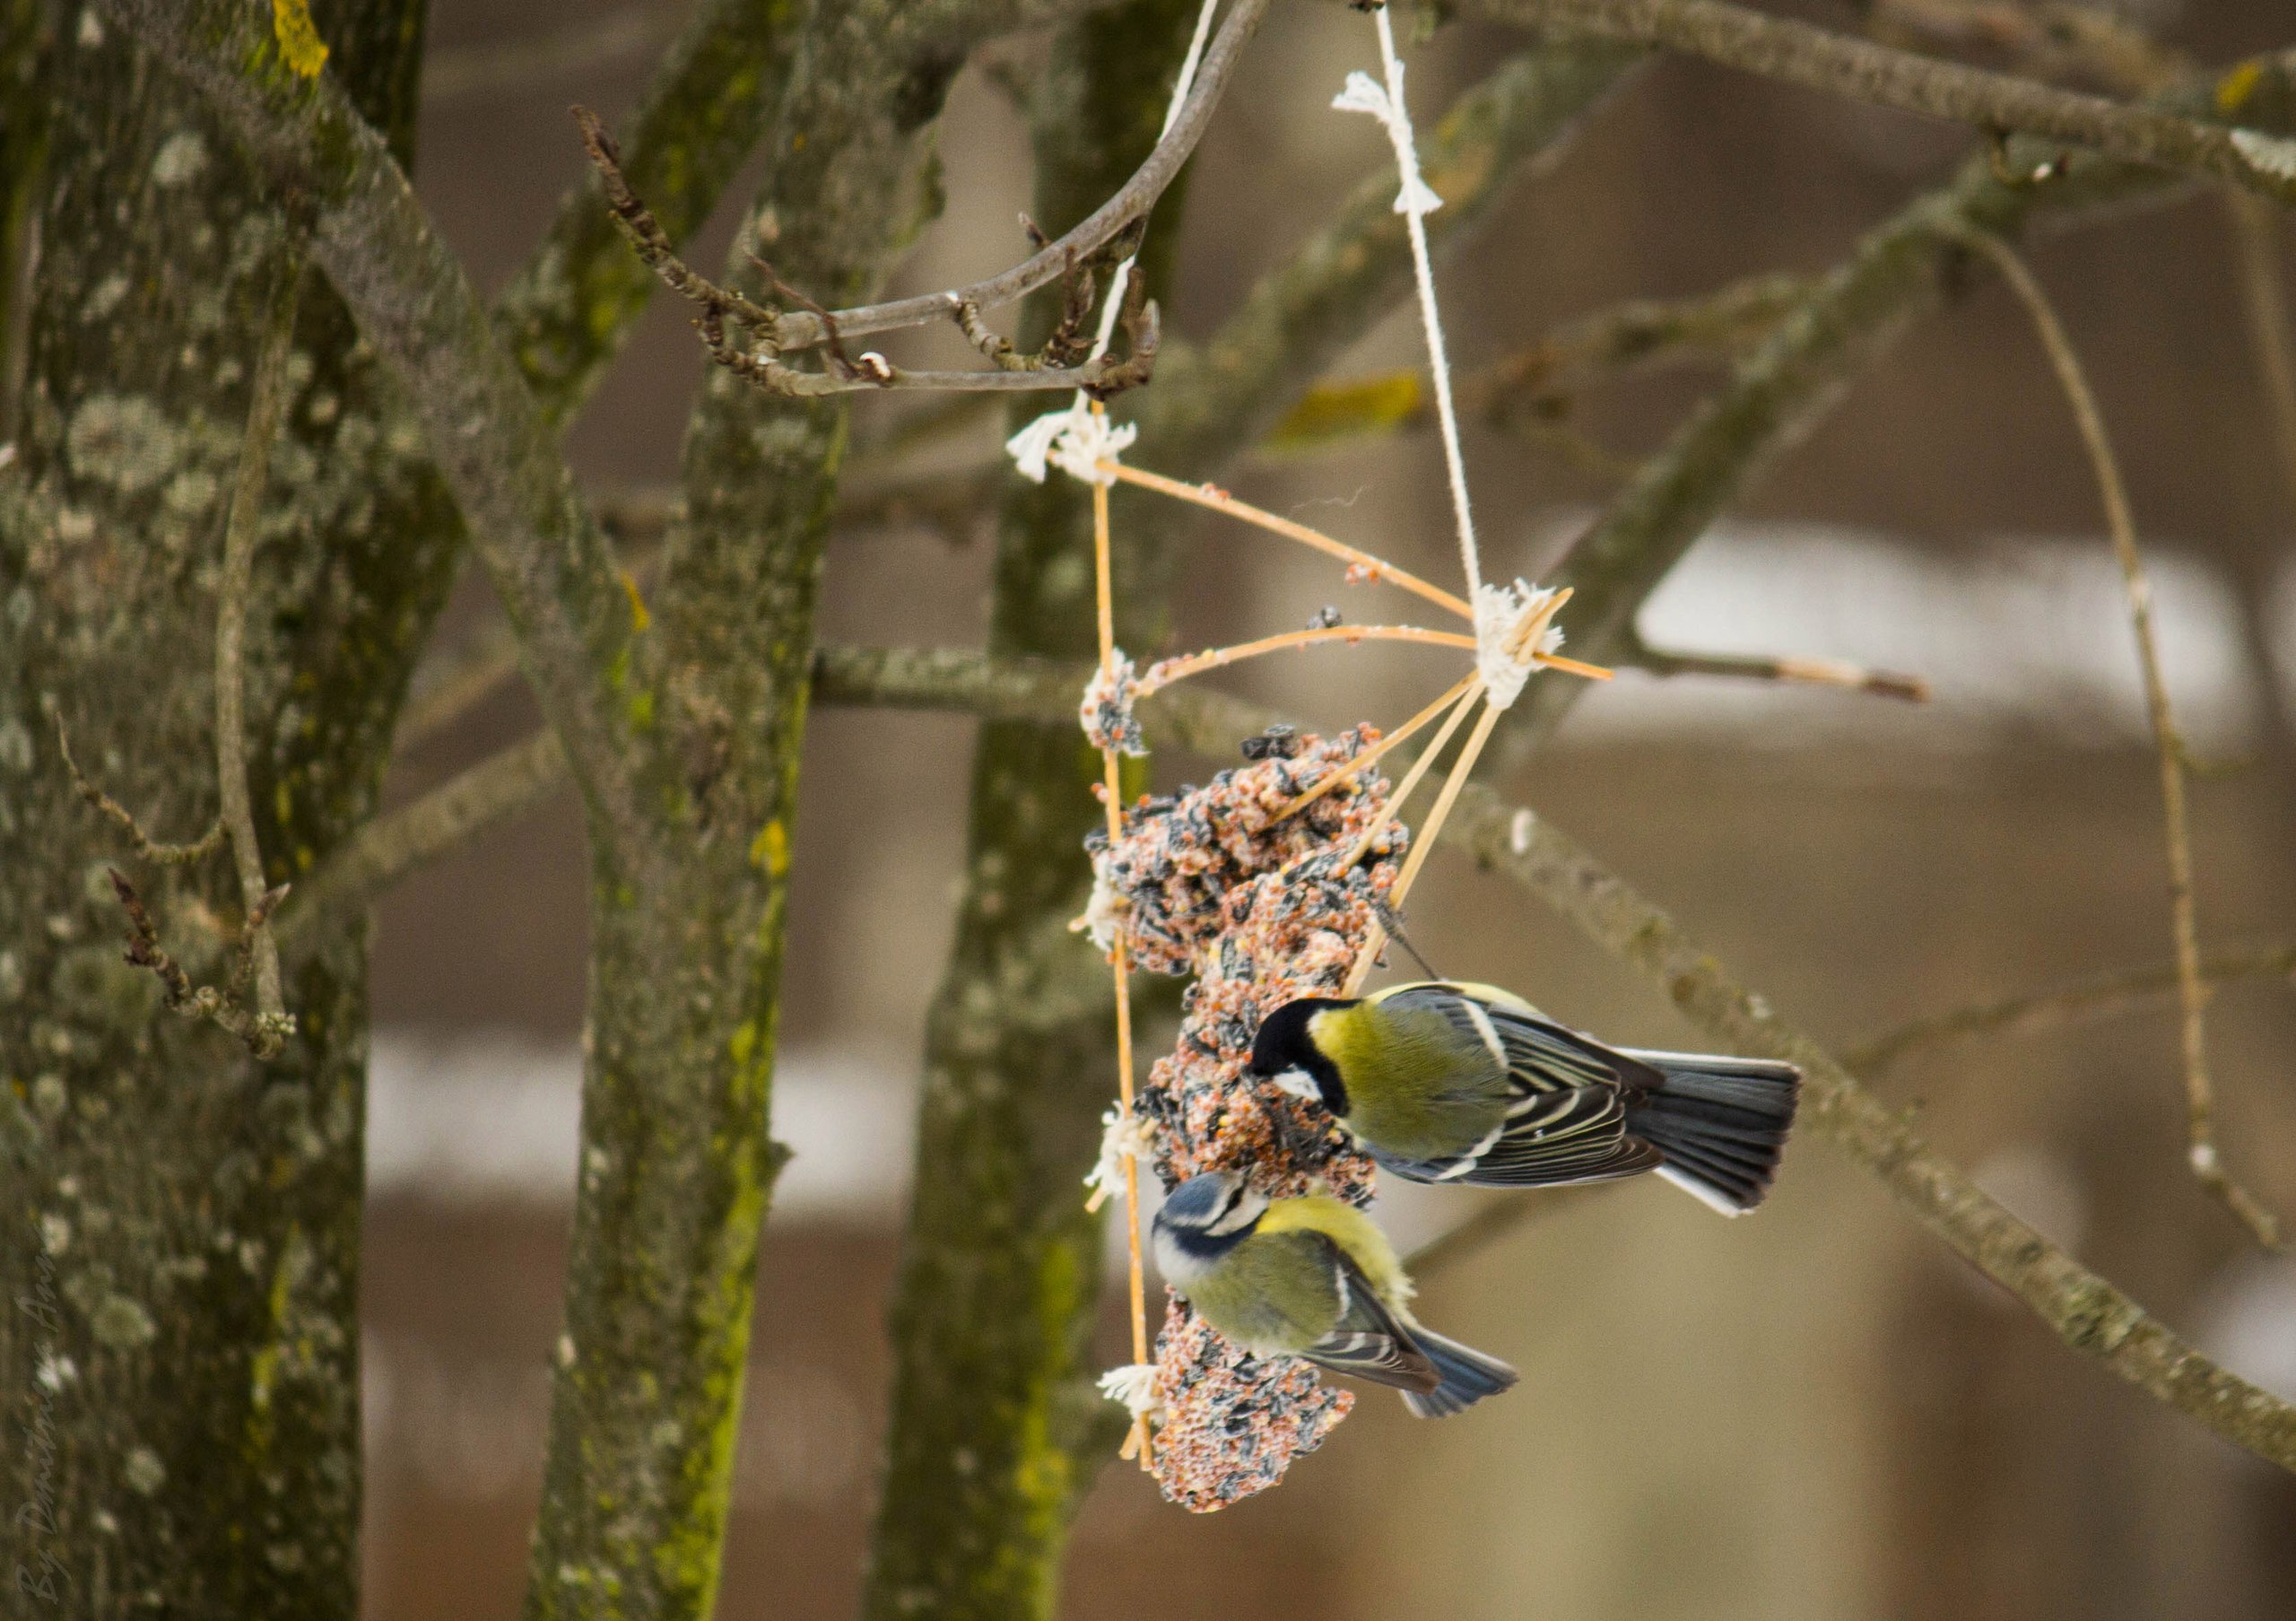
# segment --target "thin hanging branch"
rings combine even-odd
[[[2196,1178],[2269,1249],[2279,1247],[2277,1220],[2225,1172],[2215,1139],[2213,1088],[2206,1054],[2205,1015],[2208,990],[2201,972],[2185,779],[2187,750],[2168,695],[2153,619],[2153,597],[2139,549],[2126,493],[2100,414],[2075,353],[2044,291],[2014,249],[1990,233],[1970,232],[1965,240],[1991,258],[2028,313],[2072,409],[2100,489],[2115,554],[2122,573],[2158,757],[2170,877],[2172,929],[2179,971],[2183,1068],[2186,1086],[2189,1161]]]

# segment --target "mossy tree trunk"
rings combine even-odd
[[[667,774],[655,843],[671,858],[648,871],[628,872],[602,851],[593,859],[593,947],[580,1175],[564,1338],[561,1340],[544,1504],[533,1551],[527,1614],[701,1618],[711,1611],[729,1500],[761,1225],[783,1152],[768,1137],[778,1003],[815,602],[847,414],[842,403],[777,400],[719,370],[708,377],[683,448],[684,511],[671,531],[654,635],[663,643],[653,684],[631,696],[648,710]],[[866,301],[938,200],[930,180],[930,132],[961,56],[934,26],[949,8],[819,0],[792,49],[796,69],[768,140],[778,159],[733,254],[727,279],[762,297],[748,253],[769,255],[780,276],[831,306]]]
[[[223,510],[239,458],[257,330],[285,237],[276,201],[196,95],[93,16],[68,7],[39,73],[48,125],[44,167],[29,182],[40,247],[22,330],[15,459],[0,486],[0,845],[11,852],[0,905],[0,1277],[13,1309],[0,1335],[0,1406],[9,1436],[39,1438],[11,1477],[8,1568],[24,1567],[72,1613],[345,1618],[354,1614],[359,1478],[356,1298],[366,1031],[364,929],[313,937],[286,963],[286,998],[301,1028],[275,1062],[261,1063],[222,1031],[161,1013],[157,982],[121,960],[122,918],[104,868],[120,866],[150,900],[169,946],[203,979],[221,977],[217,936],[240,911],[227,854],[170,870],[142,865],[69,780],[49,712],[66,723],[82,765],[162,839],[194,839],[215,815],[213,632]],[[249,775],[268,878],[287,882],[319,859],[372,808],[408,667],[449,581],[453,515],[438,480],[403,455],[406,429],[343,307],[316,276],[305,276],[248,617]],[[422,0],[345,0],[317,10],[339,81],[408,159]]]

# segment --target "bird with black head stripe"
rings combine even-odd
[[[1328,1110],[1379,1164],[1412,1181],[1519,1187],[1601,1181],[1654,1171],[1726,1216],[1748,1212],[1766,1197],[1795,1116],[1801,1076],[1793,1065],[1767,1060],[1612,1048],[1550,1020],[1527,1002],[1495,986],[1431,980],[1397,985],[1361,998],[1302,998],[1274,1010],[1257,1031],[1251,1072]]]

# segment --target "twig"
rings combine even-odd
[[[1708,653],[1656,648],[1642,640],[1636,631],[1625,650],[1613,656],[1616,664],[1661,676],[1697,675],[1833,687],[1918,703],[1926,703],[1933,694],[1928,681],[1920,675],[1871,668],[1842,661],[1808,658]]]
[[[147,835],[131,812],[87,778],[73,755],[66,728],[59,710],[50,712],[57,732],[60,755],[75,789],[83,799],[121,828],[140,858],[158,866],[184,866],[202,859],[222,848],[227,835],[220,814],[197,841],[179,845],[155,841]]]
[[[1989,1034],[2028,1034],[2136,1013],[2181,992],[2183,964],[2172,962],[2110,972],[2011,998],[1971,1005],[1909,1023],[1842,1053],[1843,1066],[1870,1080],[1885,1074],[1907,1056],[1933,1047]],[[2211,987],[2250,978],[2296,979],[2296,946],[2283,946],[2266,949],[2216,953],[2201,959],[2199,975]]]
[[[2073,412],[2098,482],[2114,550],[2121,569],[2159,759],[2175,950],[2179,969],[2190,1165],[2198,1181],[2247,1225],[2262,1246],[2278,1248],[2276,1219],[2224,1172],[2214,1139],[2213,1088],[2205,1047],[2206,987],[2201,973],[2185,784],[2185,750],[2167,692],[2153,621],[2153,597],[2138,546],[2126,494],[2097,405],[2068,339],[2046,294],[2021,257],[2000,238],[1972,231],[1965,240],[1992,259],[2027,311]]]
[[[194,985],[186,971],[161,946],[156,928],[135,887],[117,868],[106,869],[131,927],[124,959],[131,965],[151,971],[161,982],[166,1007],[187,1020],[211,1022],[239,1040],[257,1059],[267,1060],[278,1055],[293,1025],[246,1009],[239,1000],[257,972],[255,941],[265,937],[271,914],[289,892],[283,885],[264,893],[243,920],[230,976],[224,989]]]
[[[694,327],[713,360],[727,370],[776,394],[799,398],[902,389],[949,391],[1083,390],[1098,398],[1147,381],[1160,340],[1157,313],[1153,304],[1136,305],[1126,313],[1132,350],[1122,361],[1102,356],[1077,367],[1052,367],[1042,355],[1026,359],[992,351],[993,370],[921,370],[900,368],[872,351],[852,357],[844,348],[845,319],[784,281],[762,259],[751,258],[778,298],[798,306],[828,348],[828,362],[822,371],[799,370],[782,362],[783,346],[774,334],[789,318],[701,275],[683,260],[653,214],[629,187],[613,142],[596,116],[579,105],[571,110],[613,214],[635,253],[672,291],[697,307]],[[976,304],[961,301],[939,312],[953,318],[978,344],[986,336]],[[726,334],[729,321],[748,332],[748,344],[737,344]]]
[[[1152,208],[1176,177],[1205,132],[1239,59],[1263,20],[1271,0],[1236,0],[1203,59],[1191,93],[1162,138],[1123,187],[1074,228],[1017,266],[990,278],[952,290],[836,311],[835,321],[844,335],[857,336],[948,321],[962,305],[982,311],[1001,307],[1058,279],[1071,260],[1087,261]],[[828,333],[821,320],[808,313],[782,315],[768,334],[778,353],[789,353],[823,342]]]
[[[398,809],[366,824],[297,887],[295,902],[282,917],[276,929],[281,940],[291,945],[328,917],[362,906],[406,873],[460,845],[475,832],[539,801],[566,782],[566,758],[554,733],[544,728],[491,755]]]
[[[1100,468],[1124,482],[1239,519],[1347,562],[1364,580],[1392,583],[1471,622],[1474,611],[1463,598],[1378,558],[1307,527],[1240,501],[1210,484],[1192,484],[1112,461],[1100,462]]]
[[[265,1036],[269,1050],[256,1046],[258,1057],[272,1057],[295,1024],[284,1008],[278,951],[266,923],[268,886],[250,803],[244,711],[244,642],[247,609],[269,465],[285,404],[287,372],[304,262],[302,244],[291,239],[277,266],[252,375],[248,406],[234,489],[227,518],[219,592],[214,667],[217,766],[222,822],[228,828],[245,911],[244,946],[253,956],[257,1013],[254,1028]]]
[[[2018,131],[2140,163],[2212,174],[2285,204],[2296,202],[2296,146],[2280,137],[2212,126],[2170,112],[2058,89],[2031,80],[1921,56],[1714,0],[1480,0],[1479,11],[1503,21],[1647,43],[1705,57],[1730,67],[1983,130]]]

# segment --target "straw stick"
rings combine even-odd
[[[1128,1154],[1123,1156],[1130,1323],[1134,1363],[1143,1365],[1149,1361],[1145,1321],[1144,1278],[1140,1233],[1137,1161]],[[1104,672],[1114,670],[1115,661],[1109,487],[1095,481],[1092,490],[1098,629],[1100,660]],[[1115,928],[1111,956],[1116,1017],[1120,1110],[1128,1120],[1134,1112],[1135,1086],[1126,936],[1120,918]],[[1116,749],[1103,748],[1106,815],[1111,850],[1122,837],[1121,767]],[[1136,1415],[1120,1455],[1139,1457],[1144,1470],[1152,1468],[1152,1444],[1145,1415]],[[1091,408],[1095,415],[1103,414],[1104,407],[1096,400]]]
[[[1362,570],[1370,580],[1394,584],[1442,607],[1459,617],[1472,621],[1474,613],[1465,600],[1375,556],[1305,526],[1244,502],[1213,484],[1194,484],[1110,461],[1100,461],[1098,469],[1122,481],[1239,519],[1343,560]]]

